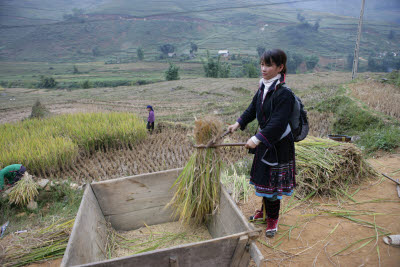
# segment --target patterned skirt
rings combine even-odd
[[[282,195],[291,195],[296,184],[295,179],[295,155],[294,144],[291,138],[285,138],[277,144],[275,146],[278,158],[278,163],[274,166],[269,165],[262,161],[266,148],[263,144],[257,147],[250,175],[250,184],[254,185],[256,195],[262,197],[282,199]]]

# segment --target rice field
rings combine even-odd
[[[362,101],[366,104],[371,108],[384,114],[395,118],[400,121],[400,89],[393,85],[389,84],[385,84],[374,81],[365,81],[360,83],[352,84],[348,85],[350,89],[351,95]],[[379,90],[379,93],[376,91]]]
[[[72,165],[80,154],[86,155],[93,153],[98,150],[119,147],[125,144],[133,145],[146,137],[147,133],[144,122],[135,115],[128,113],[84,113],[55,116],[45,120],[36,119],[26,120],[16,123],[7,123],[0,126],[0,145],[2,148],[0,152],[0,168],[15,163],[20,163],[27,167],[30,172],[43,175]]]

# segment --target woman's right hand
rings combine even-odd
[[[240,127],[240,125],[237,121],[235,124],[228,126],[228,128],[229,132],[233,133],[235,131]]]

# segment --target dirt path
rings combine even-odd
[[[370,201],[369,203],[358,204],[343,198],[344,203],[339,204],[338,200],[316,197],[309,202],[301,205],[281,215],[278,235],[272,239],[266,239],[263,233],[257,244],[264,256],[268,266],[400,266],[400,248],[388,246],[382,240],[382,235],[377,240],[375,227],[362,225],[340,216],[329,215],[326,211],[341,210],[346,210],[352,218],[364,220],[383,228],[393,234],[400,234],[400,198],[398,197],[395,184],[387,178],[379,178],[366,181],[358,187],[351,188],[348,192],[355,192],[358,188],[362,188],[353,196],[357,202]],[[400,178],[400,154],[392,154],[376,159],[370,159],[371,163],[379,172],[383,172],[395,178]],[[247,203],[240,206],[246,217],[251,215],[260,205],[260,199],[253,195]],[[335,254],[354,242],[368,237],[341,253]],[[289,198],[285,198],[281,206],[281,211],[287,206]],[[275,246],[275,250],[261,243],[263,242],[269,246]],[[381,202],[370,202],[381,198]],[[260,225],[264,231],[265,226]]]

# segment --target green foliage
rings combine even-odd
[[[368,128],[374,128],[381,127],[383,123],[382,119],[368,111],[362,108],[356,103],[348,97],[343,95],[342,95],[332,97],[321,102],[316,105],[316,109],[321,112],[329,112],[334,113],[336,118],[333,125],[334,133],[337,134],[357,134],[364,131]]]
[[[214,58],[210,57],[209,51],[207,51],[207,61],[205,61],[202,59],[204,71],[205,71],[205,76],[207,77],[218,78],[220,63],[220,57],[218,57],[216,61]]]
[[[385,127],[374,129],[369,129],[362,133],[361,137],[358,142],[359,145],[363,147],[366,152],[369,153],[373,152],[377,150],[381,150],[390,151],[400,146],[400,130],[398,126],[385,126]]]
[[[218,78],[225,78],[229,77],[231,68],[231,65],[227,63],[221,63],[219,55],[215,60],[212,56],[211,58],[209,51],[207,51],[207,60],[202,59],[203,67],[205,72],[205,76],[207,77]]]
[[[92,55],[95,57],[102,55],[100,54],[100,50],[99,47],[95,46],[97,47],[92,48]]]
[[[260,76],[259,68],[258,68],[253,64],[250,63],[243,65],[243,71],[246,77],[252,78],[256,78]]]
[[[73,67],[73,74],[79,74],[79,71],[77,67],[76,66],[75,64]]]
[[[39,83],[37,85],[38,88],[53,88],[57,86],[57,83],[54,78],[41,75],[40,78]]]
[[[390,73],[386,75],[387,81],[388,83],[393,84],[400,87],[400,70],[396,70],[398,71],[393,71]]]
[[[174,80],[178,80],[180,79],[179,74],[179,67],[174,64],[170,62],[169,64],[169,68],[168,69],[165,73],[165,77],[167,81]]]
[[[318,63],[319,61],[319,57],[315,55],[311,55],[313,56],[309,56],[305,58],[305,62],[308,70],[313,70]]]
[[[383,65],[379,63],[378,59],[377,59],[371,55],[368,58],[368,70],[374,72],[379,72],[384,71],[383,66]]]
[[[347,56],[346,67],[347,65],[347,70],[352,70],[353,67],[354,55],[353,53],[349,53]]]
[[[287,51],[287,72],[290,73],[296,73],[297,69],[304,60],[304,56],[302,54],[294,52]]]
[[[381,72],[390,71],[394,69],[399,70],[400,70],[400,58],[399,56],[395,57],[394,54],[389,52],[390,53],[386,53],[384,57],[382,58],[375,57],[371,55],[369,56],[368,61],[368,70],[371,71]]]
[[[91,82],[88,80],[86,80],[82,82],[81,87],[81,88],[86,89],[93,87]]]
[[[175,46],[170,44],[165,44],[160,46],[159,45],[159,50],[161,51],[164,56],[168,55],[168,53],[172,53],[175,52]]]
[[[197,52],[198,48],[198,47],[195,43],[191,42],[190,45],[191,47],[190,52],[191,54],[195,52]]]
[[[44,118],[49,116],[50,115],[50,111],[43,105],[41,104],[39,100],[37,100],[34,105],[33,105],[31,114],[29,118]]]
[[[224,63],[220,64],[218,76],[220,78],[228,78],[230,74],[231,65],[227,63]]]
[[[261,57],[262,55],[266,50],[267,49],[263,46],[257,46],[257,50],[256,48],[258,56]]]
[[[140,61],[142,61],[144,58],[144,52],[142,48],[140,46],[137,50],[137,56]]]

